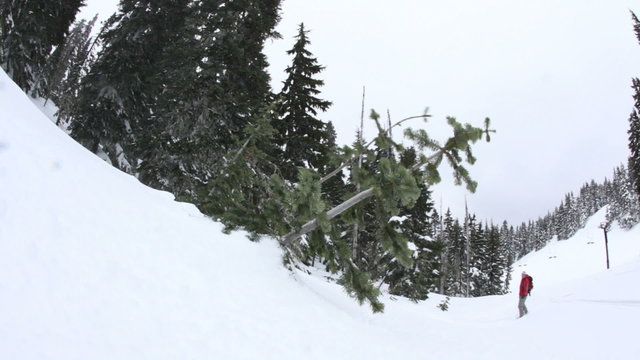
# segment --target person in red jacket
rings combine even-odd
[[[519,294],[519,305],[518,305],[520,317],[524,316],[529,312],[525,304],[526,299],[530,294],[530,293],[533,288],[532,277],[527,274],[524,270],[522,273],[522,278],[520,283]]]

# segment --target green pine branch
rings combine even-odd
[[[484,134],[489,142],[489,133],[496,131],[489,128],[490,122],[488,118],[485,119],[485,129],[477,128],[467,124],[463,126],[450,116],[447,121],[454,131],[453,136],[448,139],[444,146],[440,146],[428,137],[427,133],[422,130],[415,132],[409,128],[405,133],[409,139],[415,140],[420,150],[429,149],[435,149],[435,153],[421,158],[421,160],[411,167],[412,171],[421,169],[427,176],[427,180],[431,185],[440,182],[438,168],[443,158],[447,159],[454,172],[455,184],[460,185],[463,181],[467,186],[468,191],[474,192],[477,186],[476,182],[472,180],[467,169],[463,165],[463,160],[458,153],[461,151],[465,152],[467,162],[473,164],[475,160],[471,153],[471,145],[482,139]],[[326,219],[331,220],[357,204],[373,196],[376,189],[372,186],[358,193],[326,212]],[[298,229],[294,229],[282,238],[281,244],[288,247],[302,236],[318,228],[319,224],[318,219],[311,219]],[[417,118],[426,118],[427,114],[401,120],[401,122]],[[381,131],[378,137],[388,137],[389,131]]]

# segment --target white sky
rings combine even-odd
[[[460,121],[480,125],[485,117],[490,117],[497,132],[489,143],[475,145],[478,162],[470,168],[472,177],[480,183],[476,194],[468,194],[464,188],[450,186],[449,178],[435,188],[434,201],[460,216],[463,212],[465,196],[471,211],[481,218],[500,222],[505,219],[514,225],[543,215],[557,206],[567,192],[576,191],[591,178],[599,182],[611,175],[614,167],[627,161],[627,117],[633,107],[631,77],[640,75],[640,49],[633,32],[629,9],[640,11],[632,0],[537,0],[462,0],[454,1],[308,0],[302,1],[284,0],[282,20],[277,29],[284,37],[267,45],[274,91],[279,91],[290,59],[285,52],[291,48],[300,22],[310,31],[311,50],[326,69],[319,77],[325,81],[321,96],[335,104],[320,118],[334,122],[341,145],[353,142],[360,115],[362,88],[366,87],[366,109],[375,108],[380,114],[390,110],[392,121],[419,114],[428,106],[432,117],[428,128],[445,138],[445,116],[454,116]],[[116,7],[103,0],[88,0],[87,13],[112,11]],[[367,139],[373,136],[371,125],[365,132]],[[416,122],[409,126],[418,127],[423,123]]]

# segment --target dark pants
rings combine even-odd
[[[520,317],[521,317],[527,314],[528,312],[527,308],[525,304],[525,303],[527,296],[525,295],[526,296],[522,296],[518,297],[520,298],[518,306]]]

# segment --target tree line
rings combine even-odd
[[[337,280],[357,301],[369,303],[374,311],[382,311],[381,289],[417,300],[426,299],[431,291],[454,296],[482,296],[508,292],[510,264],[528,252],[540,248],[556,234],[562,240],[576,231],[588,216],[609,203],[610,219],[629,227],[638,222],[636,191],[637,167],[617,168],[613,180],[601,185],[589,183],[576,198],[571,193],[552,214],[517,227],[487,223],[468,213],[462,221],[453,218],[450,211],[440,215],[433,207],[430,186],[440,181],[440,164],[449,164],[456,182],[473,192],[477,185],[466,168],[475,162],[472,145],[484,139],[488,142],[493,131],[488,118],[478,127],[446,118],[453,134],[443,141],[431,138],[426,130],[405,129],[405,146],[391,137],[392,128],[407,121],[433,121],[428,113],[394,122],[372,110],[368,118],[378,127],[378,134],[368,142],[358,133],[353,145],[338,147],[334,125],[319,118],[332,104],[319,96],[324,83],[319,77],[324,68],[309,50],[310,34],[302,23],[287,55],[292,59],[281,90],[272,90],[264,48],[265,41],[282,37],[274,29],[280,19],[280,0],[159,0],[121,1],[117,12],[104,23],[95,39],[92,35],[97,19],[75,21],[83,0],[52,2],[6,0],[0,6],[0,65],[27,94],[56,103],[58,123],[77,141],[115,167],[133,175],[146,185],[172,192],[178,200],[193,202],[202,212],[223,223],[227,230],[244,229],[254,241],[265,235],[275,237],[283,247],[287,267],[322,267],[337,275]]]

